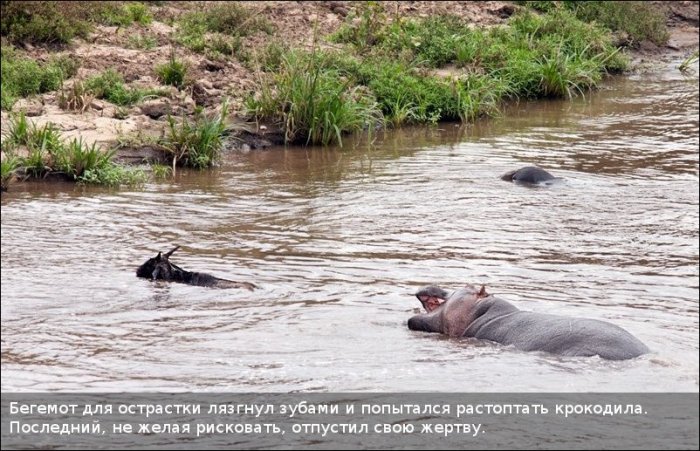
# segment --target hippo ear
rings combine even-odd
[[[160,261],[162,259],[161,252],[159,252],[156,257],[156,259],[155,257],[156,261]]]
[[[485,285],[482,284],[481,288],[477,295],[479,297],[484,297],[488,296],[488,293],[486,292]]]

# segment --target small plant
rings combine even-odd
[[[148,178],[147,174],[143,169],[127,167],[111,162],[109,164],[93,169],[87,170],[77,179],[78,183],[87,184],[96,184],[117,187],[121,185],[135,186],[144,184]]]
[[[27,156],[22,159],[22,165],[26,173],[36,177],[40,177],[52,170],[52,163],[51,156],[60,152],[62,145],[58,131],[53,123],[48,122],[41,127],[37,127],[35,123],[28,127],[25,132],[23,129],[13,133],[12,128],[8,139],[16,139],[15,144],[26,147],[27,152]],[[20,129],[25,127],[20,125]]]
[[[0,86],[0,107],[2,110],[11,111],[13,106],[17,99],[12,93],[10,88],[3,83]]]
[[[82,113],[88,109],[94,99],[94,95],[86,89],[82,80],[75,80],[68,90],[61,89],[59,93],[58,100],[59,107],[65,110],[74,110]]]
[[[3,141],[3,144],[9,143],[15,145],[28,145],[29,141],[30,125],[24,113],[20,113],[11,117],[10,120],[6,135],[6,141]]]
[[[113,70],[109,69],[101,74],[90,78],[85,83],[85,87],[98,98],[106,100],[118,106],[128,106],[141,101],[148,96],[157,96],[164,95],[165,91],[157,89],[142,89],[129,87],[124,84],[122,76]]]
[[[117,106],[114,112],[114,118],[119,120],[123,120],[127,118],[129,115],[129,108],[125,106]]]
[[[168,62],[162,65],[156,67],[155,71],[159,79],[163,84],[175,86],[179,89],[185,86],[186,76],[188,68],[186,64],[176,58],[174,48],[170,54],[170,58]]]
[[[157,179],[164,179],[170,177],[172,174],[172,169],[170,166],[157,164],[152,164],[151,168],[153,175]]]
[[[173,171],[177,164],[199,168],[209,167],[216,163],[220,156],[223,135],[226,129],[226,119],[228,112],[228,106],[226,102],[222,106],[220,113],[210,117],[205,115],[200,112],[192,122],[182,117],[179,123],[172,116],[168,116],[168,127],[166,136],[161,144],[173,157]]]
[[[133,21],[142,25],[147,25],[152,22],[153,18],[148,8],[145,4],[138,2],[134,3],[130,3],[124,6],[124,7]]]
[[[104,2],[98,13],[98,21],[106,25],[118,26],[123,27],[127,27],[136,22],[142,25],[147,25],[151,23],[153,18],[147,6],[139,2],[122,5],[110,2]]]
[[[695,52],[690,55],[680,64],[678,68],[682,73],[686,73],[690,71],[690,66],[698,61],[699,57],[699,52],[697,49]]]
[[[0,163],[1,175],[1,191],[7,191],[9,185],[14,179],[17,171],[21,165],[21,159],[13,155],[6,155],[5,159]]]
[[[147,51],[152,49],[156,47],[157,43],[156,39],[152,36],[145,34],[140,33],[136,33],[129,36],[128,41],[128,46],[129,48],[145,50]]]

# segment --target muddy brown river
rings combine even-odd
[[[664,71],[611,80],[602,90],[571,101],[523,102],[510,108],[504,117],[467,126],[449,124],[377,134],[370,146],[365,138],[346,139],[344,149],[296,148],[229,154],[215,171],[181,171],[172,180],[121,190],[46,183],[15,183],[2,198],[2,391],[212,391],[283,392],[368,391],[498,391],[698,391],[698,215],[698,74],[686,77],[670,66]],[[431,282],[452,289],[468,282],[481,285],[524,310],[603,319],[624,327],[653,349],[648,356],[620,362],[523,352],[491,343],[409,331],[405,323],[421,306],[412,293]],[[260,285],[257,291],[221,290],[137,279],[134,269],[146,259],[177,244],[183,246],[171,260],[184,268]],[[528,188],[501,181],[498,175],[527,164],[540,165],[567,182],[550,188]]]

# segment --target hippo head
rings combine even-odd
[[[502,175],[500,178],[505,181],[513,181],[513,177],[517,171],[518,170],[512,170],[514,171],[510,171]]]
[[[448,299],[455,296],[462,301],[474,302],[489,296],[483,284],[480,288],[470,284],[466,284],[464,288],[458,290],[450,296],[447,291],[437,286],[428,286],[423,288],[415,294],[423,306],[427,313],[434,311],[445,303]]]
[[[155,280],[159,279],[162,280],[171,280],[172,278],[171,274],[173,270],[173,266],[169,261],[169,257],[181,246],[177,246],[163,255],[160,251],[155,257],[149,259],[137,269],[136,273],[137,277],[148,278]]]
[[[448,299],[448,292],[437,286],[428,286],[423,288],[416,293],[416,296],[421,303],[425,310],[429,313],[441,306]]]

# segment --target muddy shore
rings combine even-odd
[[[232,57],[224,59],[213,59],[178,46],[176,52],[188,63],[190,84],[181,90],[171,87],[165,96],[146,100],[125,110],[104,100],[93,100],[83,112],[67,111],[60,108],[56,91],[20,100],[13,107],[14,112],[22,111],[36,124],[54,123],[65,139],[78,138],[109,148],[119,145],[117,160],[128,163],[155,162],[167,163],[155,140],[165,132],[167,115],[192,115],[198,107],[210,112],[220,109],[224,99],[229,99],[232,135],[226,148],[244,150],[265,148],[280,142],[281,135],[271,127],[246,122],[242,114],[244,97],[255,89],[256,72],[251,66]],[[123,75],[125,82],[144,88],[162,88],[153,72],[153,67],[167,61],[173,48],[173,26],[167,24],[168,20],[194,7],[205,7],[205,2],[163,2],[161,6],[153,6],[154,21],[146,26],[134,24],[127,28],[98,26],[86,40],[78,40],[60,52],[76,58],[81,64],[75,79],[83,80],[111,68]],[[257,15],[266,19],[275,26],[272,35],[260,33],[245,37],[242,44],[250,55],[259,52],[273,38],[295,47],[310,48],[319,29],[324,36],[338,29],[358,3],[345,1],[293,2],[249,2]],[[698,47],[698,1],[681,1],[677,2],[654,2],[666,15],[671,38],[666,45],[660,46],[647,42],[626,50],[632,58],[634,70],[647,70],[660,62],[685,58]],[[476,26],[489,26],[503,23],[520,7],[510,2],[489,1],[485,2],[387,2],[384,7],[394,17],[424,17],[445,13],[458,15]],[[129,48],[129,38],[135,34],[152,36],[156,45],[148,50]],[[27,44],[22,49],[36,61],[47,61],[55,52]],[[3,130],[7,127],[10,113],[3,111],[0,118]],[[67,86],[75,80],[66,80]]]

